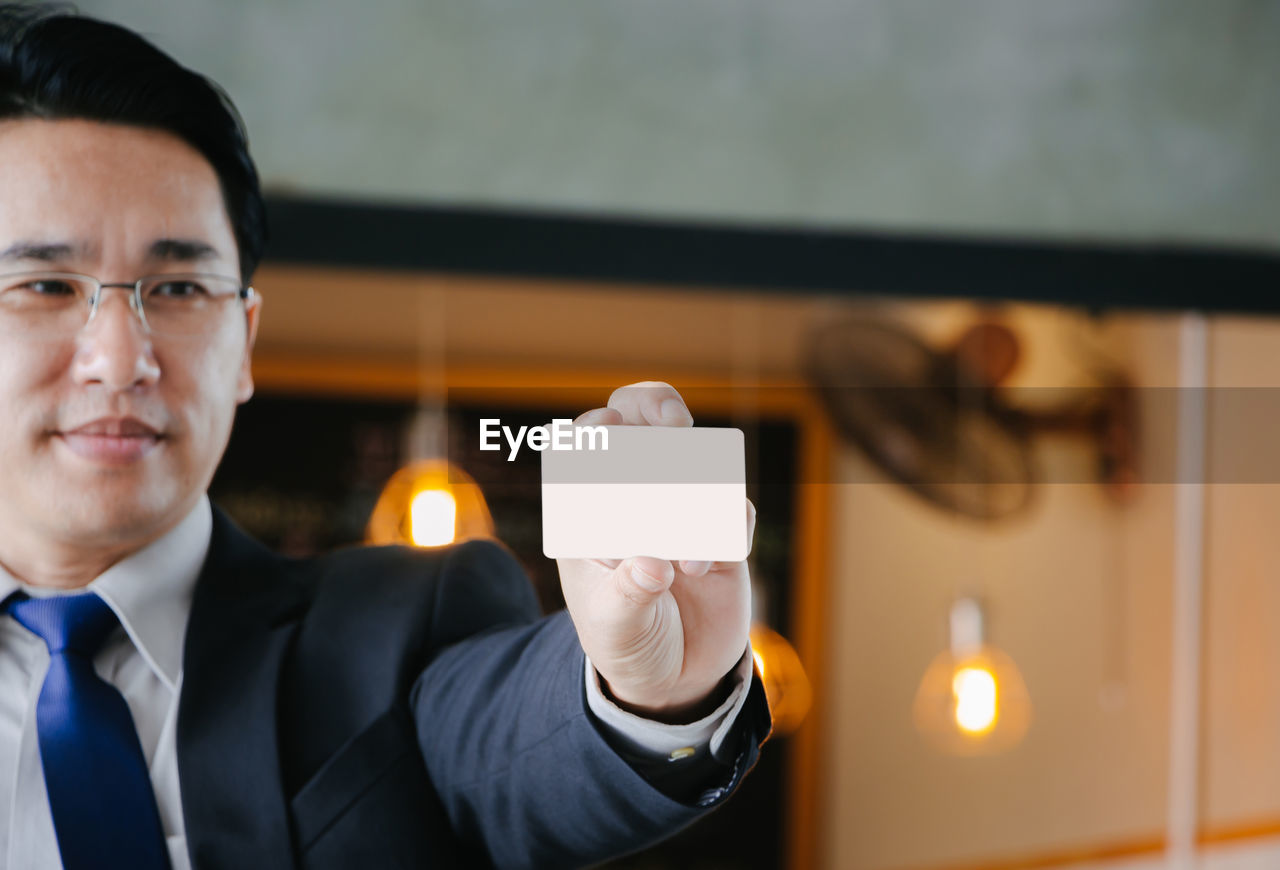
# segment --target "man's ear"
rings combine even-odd
[[[262,302],[262,298],[256,291],[246,300],[245,309],[247,339],[238,377],[237,391],[236,395],[237,403],[241,404],[249,400],[253,394],[254,388],[251,366],[252,351],[256,340]]]

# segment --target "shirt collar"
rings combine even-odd
[[[111,607],[138,651],[154,672],[171,690],[176,691],[181,670],[184,638],[195,585],[208,552],[212,526],[212,512],[207,496],[202,496],[190,513],[169,532],[113,565],[91,582],[86,589],[54,590],[22,584],[0,565],[0,601],[17,589],[34,597],[94,591]]]

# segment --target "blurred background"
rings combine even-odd
[[[602,405],[614,386],[650,378],[681,388],[699,424],[736,426],[746,432],[750,486],[761,517],[752,559],[757,605],[753,641],[779,721],[757,769],[731,805],[672,842],[617,867],[941,870],[1020,868],[1280,868],[1280,447],[1280,4],[1271,0],[1018,0],[576,0],[436,2],[82,0],[81,11],[129,25],[225,87],[244,115],[268,196],[273,238],[255,284],[266,300],[255,368],[259,394],[243,409],[213,496],[252,533],[295,554],[372,539],[432,542],[495,533],[518,554],[548,611],[561,605],[554,568],[541,554],[537,456],[508,464],[476,449],[480,417],[535,423]]]

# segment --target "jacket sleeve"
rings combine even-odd
[[[728,797],[751,766],[768,731],[768,715],[757,680],[736,725],[728,763],[705,757],[670,773],[652,759],[628,758],[621,746],[616,751],[597,729],[585,702],[584,655],[567,612],[540,618],[527,580],[514,560],[498,546],[478,543],[462,546],[443,568],[433,620],[443,636],[464,636],[435,657],[413,685],[410,702],[422,755],[432,781],[459,836],[483,848],[495,865],[505,868],[582,866],[635,850],[670,835]]]

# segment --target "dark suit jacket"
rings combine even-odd
[[[566,613],[541,618],[529,583],[509,553],[491,542],[471,542],[435,552],[399,548],[353,549],[310,560],[287,560],[251,540],[216,510],[210,554],[197,584],[186,637],[176,745],[188,846],[194,868],[299,868],[538,867],[578,866],[636,849],[672,833],[727,797],[751,766],[770,726],[758,678],[727,745],[729,763],[706,757],[685,765],[629,759],[598,732],[586,709],[583,684],[584,657]]]

